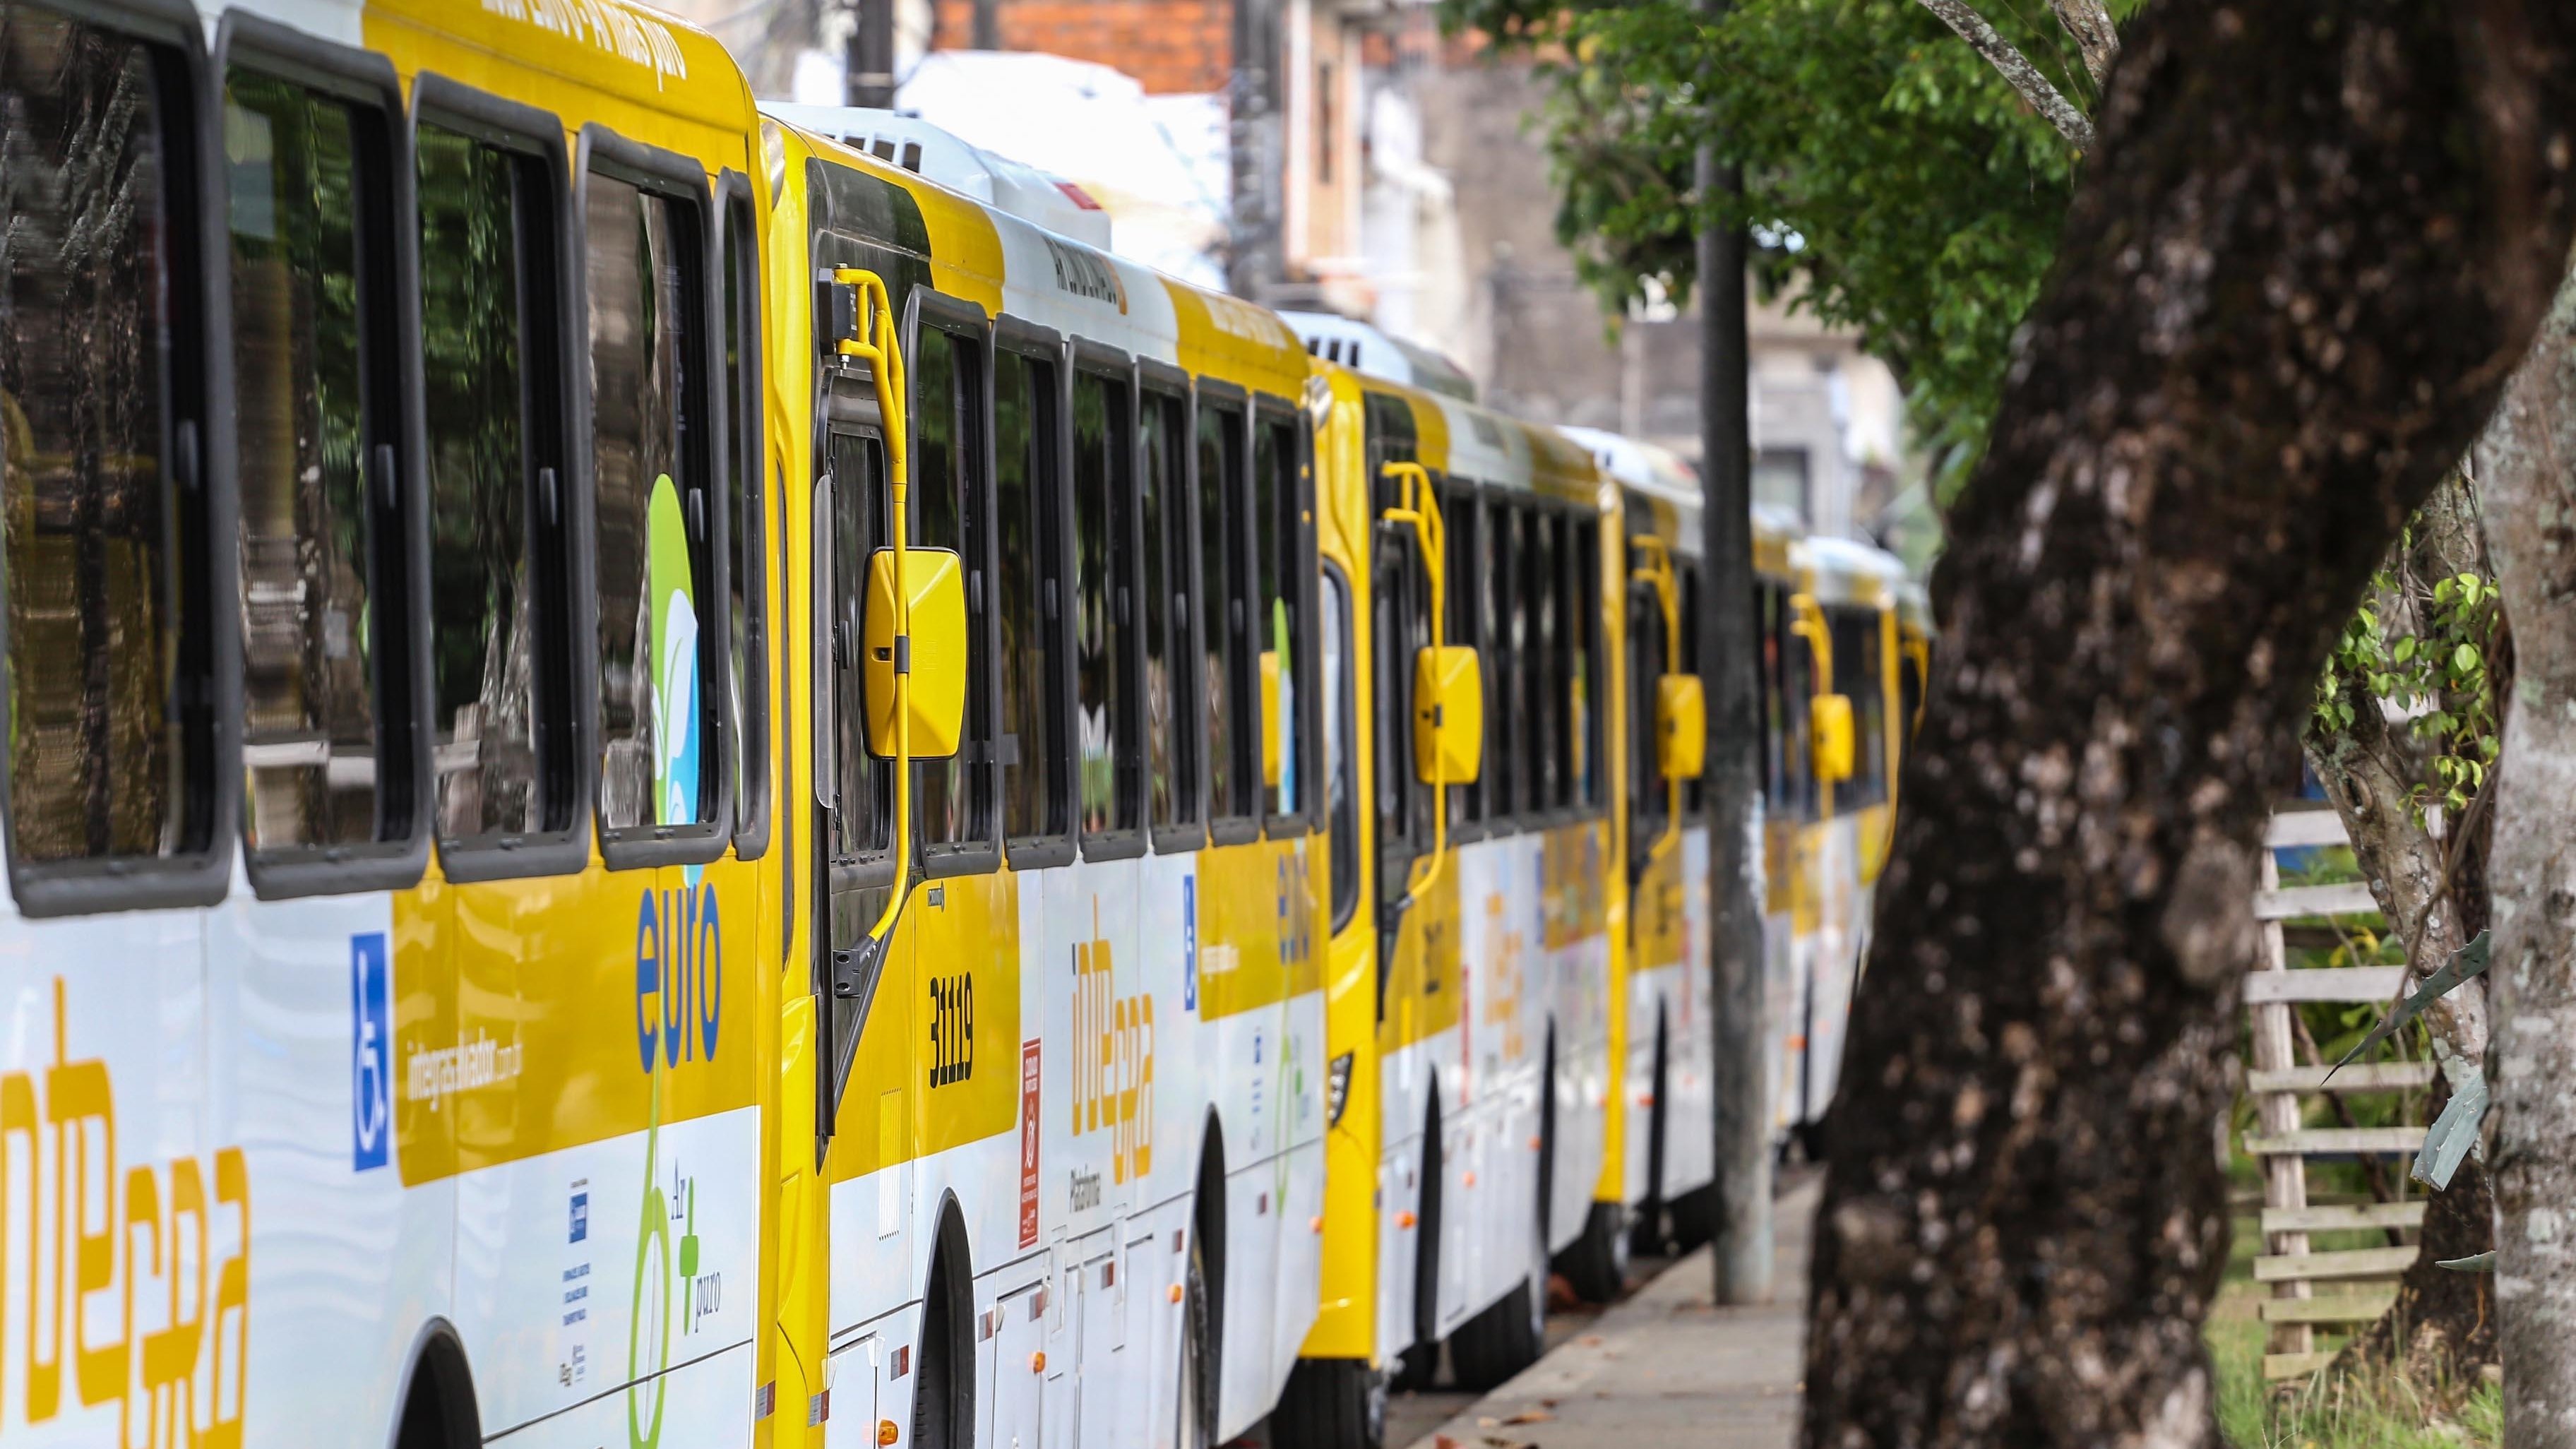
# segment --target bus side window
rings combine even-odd
[[[724,693],[721,507],[710,506],[703,292],[704,216],[695,201],[596,169],[583,178],[592,419],[593,516],[598,650],[597,707],[601,775],[598,814],[604,847],[665,841],[673,828],[716,824],[723,782],[716,742]]]
[[[911,546],[955,550],[965,571],[968,642],[967,694],[959,750],[950,758],[920,762],[916,809],[922,824],[926,856],[974,854],[988,862],[996,828],[991,733],[991,681],[987,667],[989,520],[983,476],[983,354],[977,340],[933,325],[925,315],[907,361],[912,397],[911,493],[918,521]]]
[[[1335,935],[1353,918],[1360,896],[1358,809],[1355,775],[1357,748],[1355,652],[1351,635],[1351,593],[1349,581],[1337,566],[1324,564],[1319,593],[1319,631],[1322,660],[1322,714],[1325,736],[1324,776],[1327,782],[1332,926]]]
[[[1485,681],[1487,741],[1478,790],[1481,817],[1497,832],[1505,828],[1514,808],[1511,734],[1515,714],[1506,704],[1512,697],[1513,648],[1508,631],[1509,616],[1507,571],[1511,557],[1508,528],[1511,516],[1500,494],[1488,494],[1479,510],[1475,534],[1477,633]]]
[[[550,381],[561,375],[557,201],[549,157],[536,150],[504,149],[423,117],[416,130],[421,332],[430,524],[430,633],[435,830],[450,878],[525,868],[518,853],[466,862],[459,854],[574,830],[580,801],[571,680],[574,649],[569,503],[560,395]],[[555,851],[542,870],[588,856],[585,848]]]
[[[410,837],[414,824],[411,570],[396,307],[390,126],[383,110],[238,67],[227,77],[225,115],[237,418],[244,685],[244,828],[255,879],[268,862],[326,863],[326,855]]]
[[[1203,626],[1205,714],[1211,821],[1240,820],[1256,816],[1260,784],[1257,723],[1253,713],[1254,686],[1248,679],[1258,664],[1249,655],[1251,598],[1244,557],[1245,419],[1239,407],[1213,406],[1202,399],[1197,417],[1199,550]]]
[[[203,270],[196,252],[193,89],[180,55],[40,8],[15,6],[0,39],[0,106],[10,118],[9,185],[0,188],[0,234],[9,237],[0,277],[0,523],[4,523],[10,736],[10,860],[22,908],[83,909],[80,885],[52,898],[27,873],[119,858],[110,904],[208,902],[224,894],[217,848],[212,606],[204,562],[212,546],[205,519]],[[185,857],[207,857],[192,874],[179,868]]]
[[[1074,609],[1080,830],[1086,835],[1131,832],[1141,824],[1142,800],[1136,681],[1129,642],[1133,624],[1133,438],[1128,382],[1078,368],[1073,387]]]
[[[832,739],[816,743],[831,754],[830,838],[824,843],[834,867],[856,867],[888,850],[892,832],[892,770],[868,748],[864,675],[859,654],[865,634],[866,582],[872,553],[890,542],[889,493],[883,444],[876,434],[835,426],[829,434],[827,462],[832,481],[830,517],[815,524],[830,529],[830,578],[813,581],[828,605],[828,623],[817,621],[831,643],[832,677],[814,681],[815,689],[831,689]],[[837,946],[854,939],[836,910],[833,943]]]
[[[769,663],[766,532],[763,484],[766,457],[761,379],[760,277],[757,232],[749,198],[736,188],[723,194],[724,381],[729,427],[724,486],[729,505],[731,532],[728,702],[735,788],[735,846],[738,857],[753,860],[765,851],[770,824]]]
[[[996,351],[995,434],[1001,729],[1000,747],[1005,835],[1013,844],[1065,836],[1071,828],[1065,805],[1066,737],[1057,688],[1062,607],[1057,564],[1061,544],[1056,444],[1057,397],[1055,364],[1017,351]]]
[[[1603,693],[1609,673],[1600,652],[1604,633],[1600,571],[1600,526],[1596,517],[1570,518],[1567,621],[1572,678],[1570,692],[1573,804],[1587,814],[1599,812],[1606,800],[1604,724],[1608,713]]]
[[[1479,504],[1473,484],[1453,480],[1452,486],[1443,491],[1442,506],[1446,538],[1446,643],[1478,648],[1482,590]],[[1478,781],[1450,787],[1450,828],[1484,819],[1489,772],[1480,771]]]
[[[1198,820],[1198,754],[1203,735],[1191,704],[1194,654],[1187,477],[1189,438],[1185,397],[1148,389],[1139,414],[1143,470],[1139,477],[1145,677],[1144,681],[1150,823],[1158,830],[1194,826]]]
[[[1679,596],[1680,643],[1675,667],[1681,672],[1698,675],[1703,667],[1700,652],[1700,570],[1696,560],[1681,560],[1677,565]],[[1697,820],[1703,812],[1705,773],[1684,781],[1682,794],[1684,819]]]
[[[1305,779],[1316,763],[1302,727],[1313,668],[1307,616],[1311,604],[1303,581],[1314,567],[1310,504],[1302,461],[1297,416],[1272,403],[1263,405],[1255,432],[1253,512],[1256,526],[1255,655],[1275,655],[1278,683],[1275,702],[1281,766],[1278,788],[1266,792],[1265,813],[1274,820],[1274,833],[1307,833],[1310,810]]]

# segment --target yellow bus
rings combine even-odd
[[[1536,1356],[1549,1264],[1615,1277],[1633,1174],[1640,974],[1668,976],[1669,921],[1632,973],[1627,853],[1645,848],[1627,775],[1632,500],[1554,433],[1314,362],[1275,315],[1167,280],[958,193],[893,144],[860,150],[755,108],[739,70],[710,38],[625,0],[305,0],[198,10],[167,0],[1,0],[0,551],[11,728],[0,793],[9,886],[0,923],[0,1433],[47,1443],[318,1445],[1210,1445],[1273,1412],[1284,1437],[1366,1445],[1388,1375],[1447,1343],[1463,1378],[1490,1383]],[[1817,611],[1871,606],[1830,556],[1795,578],[1785,543],[1765,555]]]

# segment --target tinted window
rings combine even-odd
[[[891,768],[868,750],[863,671],[859,653],[865,634],[866,580],[873,551],[890,543],[882,440],[873,435],[835,430],[830,436],[828,460],[832,478],[829,600],[835,677],[817,684],[835,690],[831,706],[834,798],[829,849],[834,862],[845,864],[888,847],[892,827]]]
[[[730,736],[734,749],[737,829],[747,833],[765,830],[768,796],[766,570],[763,476],[765,467],[764,420],[758,362],[761,342],[758,241],[749,204],[737,196],[725,210],[727,264],[724,270],[725,384],[731,428],[724,486],[730,512],[729,624],[730,668],[727,674]]]
[[[1500,821],[1524,807],[1525,758],[1520,741],[1528,725],[1520,707],[1519,644],[1525,625],[1525,607],[1517,582],[1523,534],[1521,513],[1497,500],[1485,517],[1480,546],[1486,555],[1482,592],[1485,610],[1487,755],[1485,762],[1490,815]]]
[[[1604,722],[1607,712],[1604,696],[1608,674],[1602,655],[1599,525],[1596,519],[1570,520],[1566,619],[1572,671],[1570,698],[1572,721],[1569,737],[1573,750],[1574,804],[1596,808],[1604,802]]]
[[[1239,411],[1203,408],[1198,416],[1200,557],[1204,638],[1202,673],[1212,816],[1237,817],[1254,814],[1258,779],[1257,740],[1249,731],[1256,722],[1244,697],[1249,605],[1241,545],[1244,423]]]
[[[911,494],[918,508],[916,546],[956,550],[965,569],[969,649],[968,690],[959,750],[953,757],[921,764],[918,805],[925,840],[934,843],[978,843],[990,839],[993,824],[992,775],[985,762],[990,758],[989,684],[985,658],[988,538],[981,472],[980,356],[973,344],[926,325],[920,329],[909,364],[913,434]]]
[[[1700,574],[1696,561],[1676,561],[1679,609],[1680,647],[1675,668],[1678,672],[1696,675],[1704,668],[1699,651]],[[1695,819],[1702,811],[1705,774],[1683,782],[1683,804],[1686,817]]]
[[[204,625],[184,602],[198,596],[180,561],[205,544],[175,487],[195,448],[172,404],[161,363],[172,329],[170,278],[186,261],[163,250],[174,231],[165,204],[162,127],[153,57],[146,47],[26,6],[10,6],[0,33],[0,107],[5,107],[8,155],[0,177],[0,508],[5,508],[9,667],[12,853],[23,862],[175,854],[203,848],[211,767],[190,746],[203,724],[179,700],[181,672],[202,668]]]
[[[1563,721],[1559,704],[1565,697],[1561,684],[1557,618],[1561,558],[1556,544],[1558,520],[1553,514],[1532,513],[1525,520],[1523,566],[1519,574],[1519,590],[1526,598],[1528,617],[1522,644],[1522,682],[1531,735],[1522,745],[1532,762],[1526,808],[1541,811],[1556,809],[1562,802]]]
[[[1308,686],[1306,604],[1303,583],[1314,567],[1302,473],[1298,425],[1293,419],[1265,411],[1256,430],[1254,466],[1257,569],[1255,614],[1259,650],[1268,656],[1276,678],[1275,716],[1280,755],[1280,780],[1267,801],[1268,814],[1295,817],[1307,809],[1299,769],[1310,764],[1303,756],[1301,688]]]
[[[1355,697],[1355,655],[1351,640],[1351,606],[1349,585],[1337,569],[1323,570],[1320,603],[1319,639],[1322,652],[1322,715],[1325,741],[1323,772],[1328,785],[1329,861],[1333,928],[1336,932],[1351,919],[1359,899],[1359,858],[1355,764],[1357,752]]]
[[[239,482],[246,839],[255,852],[359,843],[408,830],[407,699],[401,628],[407,609],[399,513],[373,503],[397,485],[389,302],[381,118],[282,81],[237,71],[227,82],[225,123]]]
[[[1463,486],[1446,491],[1442,501],[1445,535],[1447,615],[1443,622],[1447,644],[1477,648],[1481,618],[1482,575],[1479,542],[1482,521],[1475,494]],[[1480,771],[1478,781],[1451,786],[1448,793],[1451,825],[1484,818],[1485,774]]]
[[[1057,590],[1058,539],[1054,493],[1055,369],[1048,363],[1014,353],[998,353],[995,404],[1000,660],[1003,786],[1006,833],[1015,838],[1063,833],[1067,828],[1055,786],[1063,755],[1061,720],[1054,707],[1056,641],[1061,619]]]
[[[1195,818],[1197,730],[1189,712],[1190,621],[1188,503],[1185,494],[1188,436],[1186,402],[1178,397],[1148,392],[1139,414],[1144,470],[1139,480],[1139,507],[1143,540],[1142,569],[1145,721],[1151,821],[1158,826],[1185,823]]]
[[[554,457],[552,391],[538,380],[553,376],[551,189],[541,159],[501,151],[424,122],[417,139],[423,377],[430,480],[430,607],[437,832],[449,838],[567,828],[572,800],[568,733],[549,728],[565,702],[570,658],[561,554],[533,542],[561,537],[562,480],[543,460]],[[543,491],[555,512],[531,503]]]
[[[1836,792],[1837,807],[1859,807],[1884,802],[1887,782],[1883,660],[1878,613],[1868,608],[1838,607],[1827,610],[1833,647],[1834,687],[1850,699],[1854,724],[1854,774]]]
[[[600,815],[608,828],[707,820],[717,795],[717,761],[712,749],[720,658],[715,653],[714,587],[700,397],[702,344],[697,327],[701,255],[697,212],[686,203],[596,173],[585,180],[587,275],[593,419],[594,525],[598,619],[598,713],[601,747]]]
[[[1130,497],[1132,477],[1126,385],[1094,374],[1076,373],[1073,399],[1075,550],[1075,616],[1079,821],[1084,832],[1135,828],[1139,820],[1134,684],[1129,677],[1129,640],[1133,603],[1127,572],[1133,554]]]

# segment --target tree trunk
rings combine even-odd
[[[2567,256],[2576,144],[2576,9],[2553,0],[2467,0],[2445,7],[2380,0],[2166,0],[2141,12],[2111,78],[2097,145],[1937,582],[1945,635],[1850,1039],[1812,1270],[1804,1432],[1811,1447],[2091,1442],[2190,1446],[2216,1436],[2200,1327],[2226,1258],[2227,1207],[2215,1140],[2228,1105],[2240,976],[2253,951],[2255,854],[2270,802],[2291,771],[2324,649],[2399,527],[2467,444],[2529,340]]]
[[[2576,285],[2564,290],[2480,445],[2478,454],[2491,549],[2514,646],[2514,681],[2504,722],[2492,870],[2496,915],[2491,991],[2497,1037],[2490,1058],[2495,1097],[2489,1165],[2494,1192],[2506,1442],[2528,1449],[2576,1444],[2576,1239],[2568,1227],[2576,1199],[2576,1103],[2568,1095],[2576,1064],[2576,843],[2566,826],[2568,802],[2576,797],[2576,477]]]

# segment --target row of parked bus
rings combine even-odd
[[[1698,671],[1757,667],[1763,680],[1776,1124],[1787,1137],[1826,1101],[1926,638],[1892,561],[1760,520],[1755,661],[1702,658],[1697,485],[1669,460],[1619,438],[1576,439],[1333,359],[1274,312],[1169,280],[939,183],[936,164],[760,110],[712,39],[624,0],[0,0],[0,555],[9,747],[0,758],[0,1438],[58,1445],[1206,1447],[1267,1417],[1275,1444],[1374,1449],[1390,1383],[1496,1384],[1537,1357],[1552,1270],[1592,1297],[1617,1293],[1630,1245],[1704,1236],[1712,1215],[1714,1058]]]

